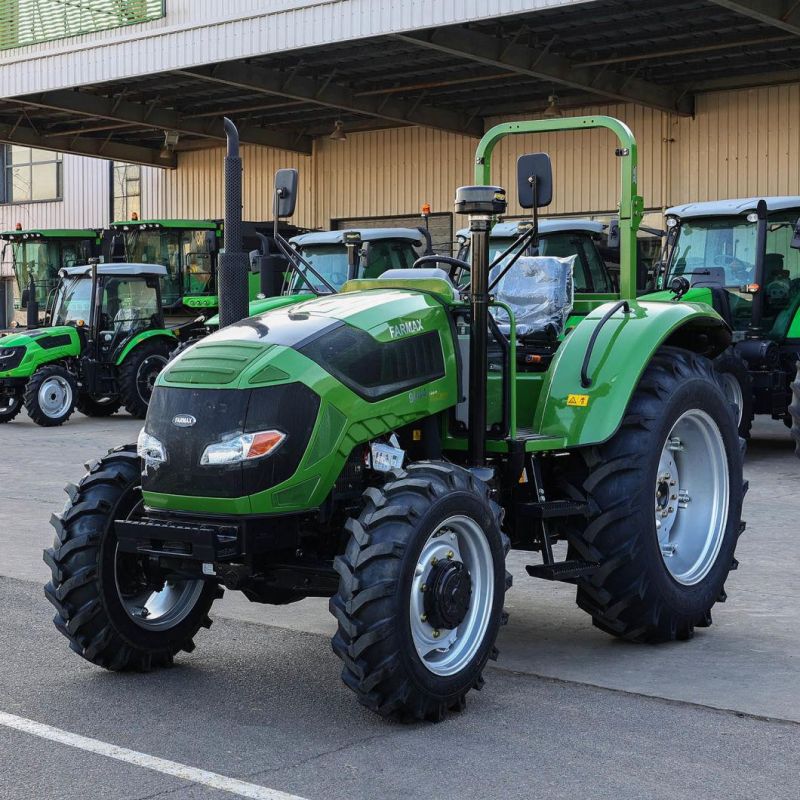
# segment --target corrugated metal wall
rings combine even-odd
[[[636,106],[620,104],[576,110],[575,114],[610,114],[626,121],[636,133],[640,148],[640,189],[648,208],[656,210],[681,202],[758,194],[800,194],[800,84],[700,95],[695,119],[679,118]],[[295,220],[299,225],[325,227],[335,218],[417,214],[422,203],[429,202],[434,211],[450,211],[455,187],[472,181],[475,140],[416,127],[352,134],[342,143],[319,138],[312,157],[244,145],[244,216],[253,219],[271,218],[270,192],[276,168],[294,166],[301,172],[301,195]],[[527,150],[543,149],[552,155],[556,182],[554,202],[548,212],[556,214],[601,214],[613,212],[619,192],[613,137],[603,131],[519,137],[498,147],[494,158],[495,180],[513,190],[516,155]],[[177,171],[142,169],[142,215],[153,217],[221,217],[223,148],[181,153]],[[107,162],[65,156],[64,167],[65,202],[0,207],[0,227],[11,227],[19,219],[25,226],[57,227],[107,224],[108,204]],[[514,205],[510,214],[521,213]]]
[[[109,223],[109,170],[107,161],[70,155],[63,155],[63,201],[0,205],[0,230],[12,229],[19,221],[25,228],[56,228],[101,227]]]

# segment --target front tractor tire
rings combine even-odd
[[[600,564],[592,576],[578,579],[576,602],[604,632],[637,642],[657,642],[691,639],[695,627],[710,626],[712,605],[726,598],[724,585],[730,570],[738,565],[733,554],[742,528],[741,513],[744,490],[740,441],[729,403],[708,360],[682,349],[663,347],[652,359],[635,390],[618,432],[607,443],[575,452],[567,461],[563,487],[571,498],[587,501],[592,510],[588,520],[567,525],[566,533],[572,557]]]
[[[38,425],[45,427],[56,427],[66,422],[75,410],[78,388],[76,378],[61,364],[49,364],[36,370],[26,385],[24,392],[24,404],[31,420]]]
[[[150,339],[137,346],[127,357],[119,369],[119,387],[121,401],[130,415],[140,419],[145,418],[157,376],[170,360],[171,345],[162,339]]]
[[[332,648],[343,662],[342,680],[366,707],[385,717],[439,721],[450,710],[463,710],[467,691],[483,686],[482,673],[489,658],[497,658],[496,637],[506,618],[502,605],[512,577],[504,569],[509,540],[500,532],[501,509],[490,499],[488,487],[463,468],[447,463],[422,461],[394,474],[383,487],[366,490],[364,507],[358,518],[351,518],[346,525],[350,538],[344,554],[334,562],[340,576],[339,591],[330,601],[330,609],[339,622]]]
[[[140,462],[133,445],[112,451],[102,459],[88,466],[89,470],[78,486],[67,486],[70,499],[62,515],[54,515],[51,521],[56,531],[54,546],[44,551],[44,560],[51,569],[52,577],[45,587],[45,594],[56,609],[54,625],[69,640],[71,649],[87,660],[106,669],[145,671],[155,667],[169,666],[179,651],[194,650],[193,638],[200,628],[211,626],[208,614],[212,602],[223,593],[215,584],[197,580],[171,580],[151,573],[145,559],[132,554],[118,553],[113,521],[135,515],[141,506]]]

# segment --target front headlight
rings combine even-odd
[[[146,464],[162,464],[167,462],[167,457],[166,450],[162,442],[155,437],[145,432],[143,427],[139,434],[137,442],[137,454],[144,460]]]
[[[226,440],[207,446],[201,458],[200,465],[218,465],[233,464],[264,457],[272,454],[282,443],[286,438],[286,434],[276,430],[271,430],[260,432],[242,434]]]

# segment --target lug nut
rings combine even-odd
[[[423,592],[424,592],[428,589],[427,588],[426,584],[422,584],[420,587],[420,591]]]
[[[440,631],[438,630],[434,630],[432,634],[433,636],[433,638],[438,639],[440,636]]]
[[[432,556],[431,562],[430,562],[432,566],[434,566],[438,563],[438,559],[434,556],[433,558]]]
[[[427,615],[423,613],[420,617],[421,622],[426,622],[427,620]]]
[[[454,557],[454,553],[451,549],[447,554],[447,558],[448,560],[452,560]]]

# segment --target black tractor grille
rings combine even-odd
[[[242,497],[270,488],[289,478],[296,470],[309,442],[319,408],[319,397],[302,383],[293,383],[249,390],[220,390],[156,387],[149,406],[145,430],[163,443],[168,462],[156,468],[149,467],[143,481],[143,488],[147,491],[170,494],[212,497]],[[274,454],[263,458],[232,465],[200,465],[201,457],[207,446],[242,433],[255,432],[272,429],[280,430],[288,436]],[[187,416],[195,417],[196,423],[189,427],[176,426],[174,419]]]
[[[8,371],[17,368],[20,364],[24,356],[26,349],[24,346],[17,346],[15,347],[0,347],[0,372]]]

